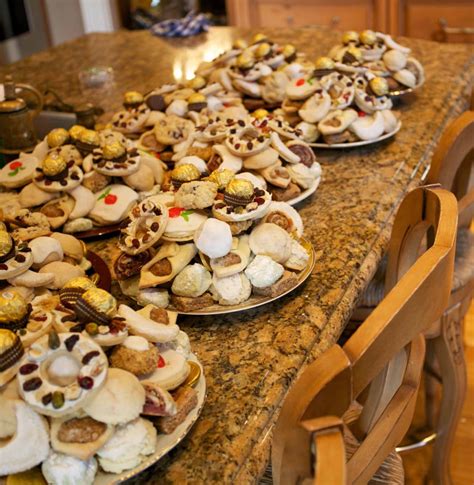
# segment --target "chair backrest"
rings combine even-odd
[[[473,169],[474,155],[474,110],[465,112],[450,124],[443,134],[432,159],[430,170],[427,176],[427,184],[439,183],[444,188],[453,192],[458,199],[459,207],[459,227],[469,227],[474,214],[474,173]],[[474,101],[474,90],[472,97]]]
[[[393,230],[395,240],[389,264],[397,268],[398,281],[384,299],[341,349],[338,345],[333,346],[303,371],[288,393],[274,430],[272,453],[273,479],[276,484],[294,484],[320,475],[325,464],[318,456],[322,437],[332,436],[334,442],[340,431],[340,422],[336,420],[342,417],[356,401],[363,406],[359,419],[352,424],[353,431],[360,441],[360,446],[347,462],[346,474],[338,475],[340,481],[323,482],[318,483],[366,483],[405,434],[412,419],[424,356],[424,339],[420,334],[441,316],[449,297],[452,279],[457,223],[457,208],[455,196],[441,188],[419,188],[409,193],[399,208]],[[422,238],[422,231],[432,230],[431,247],[415,261],[413,256],[416,245]],[[341,459],[336,450],[326,472],[335,473],[335,464]],[[311,449],[312,442],[317,449],[315,465]],[[322,418],[332,417],[329,425]]]

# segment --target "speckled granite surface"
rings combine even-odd
[[[472,48],[460,45],[439,45],[424,41],[405,40],[425,66],[427,81],[422,90],[399,104],[404,126],[394,139],[375,146],[354,150],[320,151],[316,153],[323,167],[323,180],[316,194],[298,207],[306,225],[306,234],[320,255],[312,276],[303,287],[278,302],[256,310],[214,318],[180,318],[179,323],[190,336],[194,350],[204,364],[208,385],[207,401],[200,419],[185,440],[159,464],[137,478],[139,483],[253,483],[265,468],[270,449],[272,424],[290,383],[305,364],[333,344],[342,330],[359,294],[371,278],[389,236],[390,225],[396,205],[409,188],[418,184],[428,164],[432,150],[448,122],[467,107],[472,73]],[[122,91],[132,88],[145,91],[176,76],[190,72],[204,55],[207,60],[229,45],[231,37],[239,37],[238,30],[214,29],[208,35],[176,41],[153,38],[147,32],[91,35],[10,66],[0,68],[0,76],[11,71],[18,80],[32,82],[43,88],[48,85],[68,94],[67,102],[77,102],[81,95],[77,79],[78,70],[94,64],[106,64],[114,67],[116,84],[103,98],[104,108],[117,109]],[[277,42],[291,42],[315,57],[325,52],[336,37],[315,29],[267,31]],[[108,259],[113,257],[112,241],[91,244]]]

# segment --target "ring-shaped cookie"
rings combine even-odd
[[[326,89],[331,98],[331,109],[343,109],[349,106],[353,102],[355,89],[353,80],[341,73],[335,72],[323,77],[320,81],[321,85]]]
[[[132,209],[130,213],[130,223],[121,231],[121,235],[118,243],[121,250],[130,255],[135,255],[145,251],[156,243],[160,238],[164,232],[169,218],[168,209],[165,205],[150,198],[147,198]]]
[[[56,417],[65,415],[83,407],[103,385],[106,378],[108,366],[107,357],[99,346],[89,338],[79,333],[61,333],[52,332],[36,341],[24,355],[17,376],[19,391],[25,402],[38,412],[45,415]]]
[[[242,157],[248,157],[259,153],[268,147],[270,143],[270,139],[263,134],[264,133],[251,125],[248,125],[235,134],[231,134],[225,141],[225,145],[232,154]]]
[[[12,247],[8,254],[5,256],[0,264],[0,280],[4,280],[12,278],[25,272],[33,265],[33,256],[31,250],[25,242],[21,243],[15,243],[14,239],[10,235],[11,239]]]

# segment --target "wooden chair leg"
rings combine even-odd
[[[443,387],[437,427],[437,437],[434,444],[431,472],[434,483],[443,485],[451,483],[449,464],[456,429],[461,413],[466,391],[466,383],[467,379],[462,336],[462,320],[461,305],[458,304],[448,310],[442,317],[440,335],[428,341],[428,346],[433,346],[439,366]]]
[[[437,422],[437,400],[436,398],[440,383],[434,373],[439,376],[439,366],[436,357],[434,346],[429,344],[427,340],[427,348],[425,357],[424,378],[424,392],[425,424],[427,429],[434,430]]]

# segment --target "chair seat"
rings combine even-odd
[[[378,485],[382,484],[391,485],[402,485],[405,483],[404,478],[404,472],[402,459],[395,450],[389,454],[369,482],[369,485]],[[346,452],[346,458],[348,459],[355,453],[359,446],[359,442],[357,440],[347,427],[348,426],[344,426],[344,441]],[[264,474],[259,481],[259,485],[273,485],[272,468],[270,463]],[[310,479],[306,479],[301,482],[301,485],[311,485],[313,481]]]
[[[455,262],[454,270],[452,291],[456,291],[464,286],[474,278],[474,234],[467,228],[461,228],[458,232],[457,236]],[[373,279],[369,284],[362,296],[359,302],[359,306],[369,308],[377,306],[382,300],[384,296],[384,283],[387,264],[387,258],[385,255]]]

